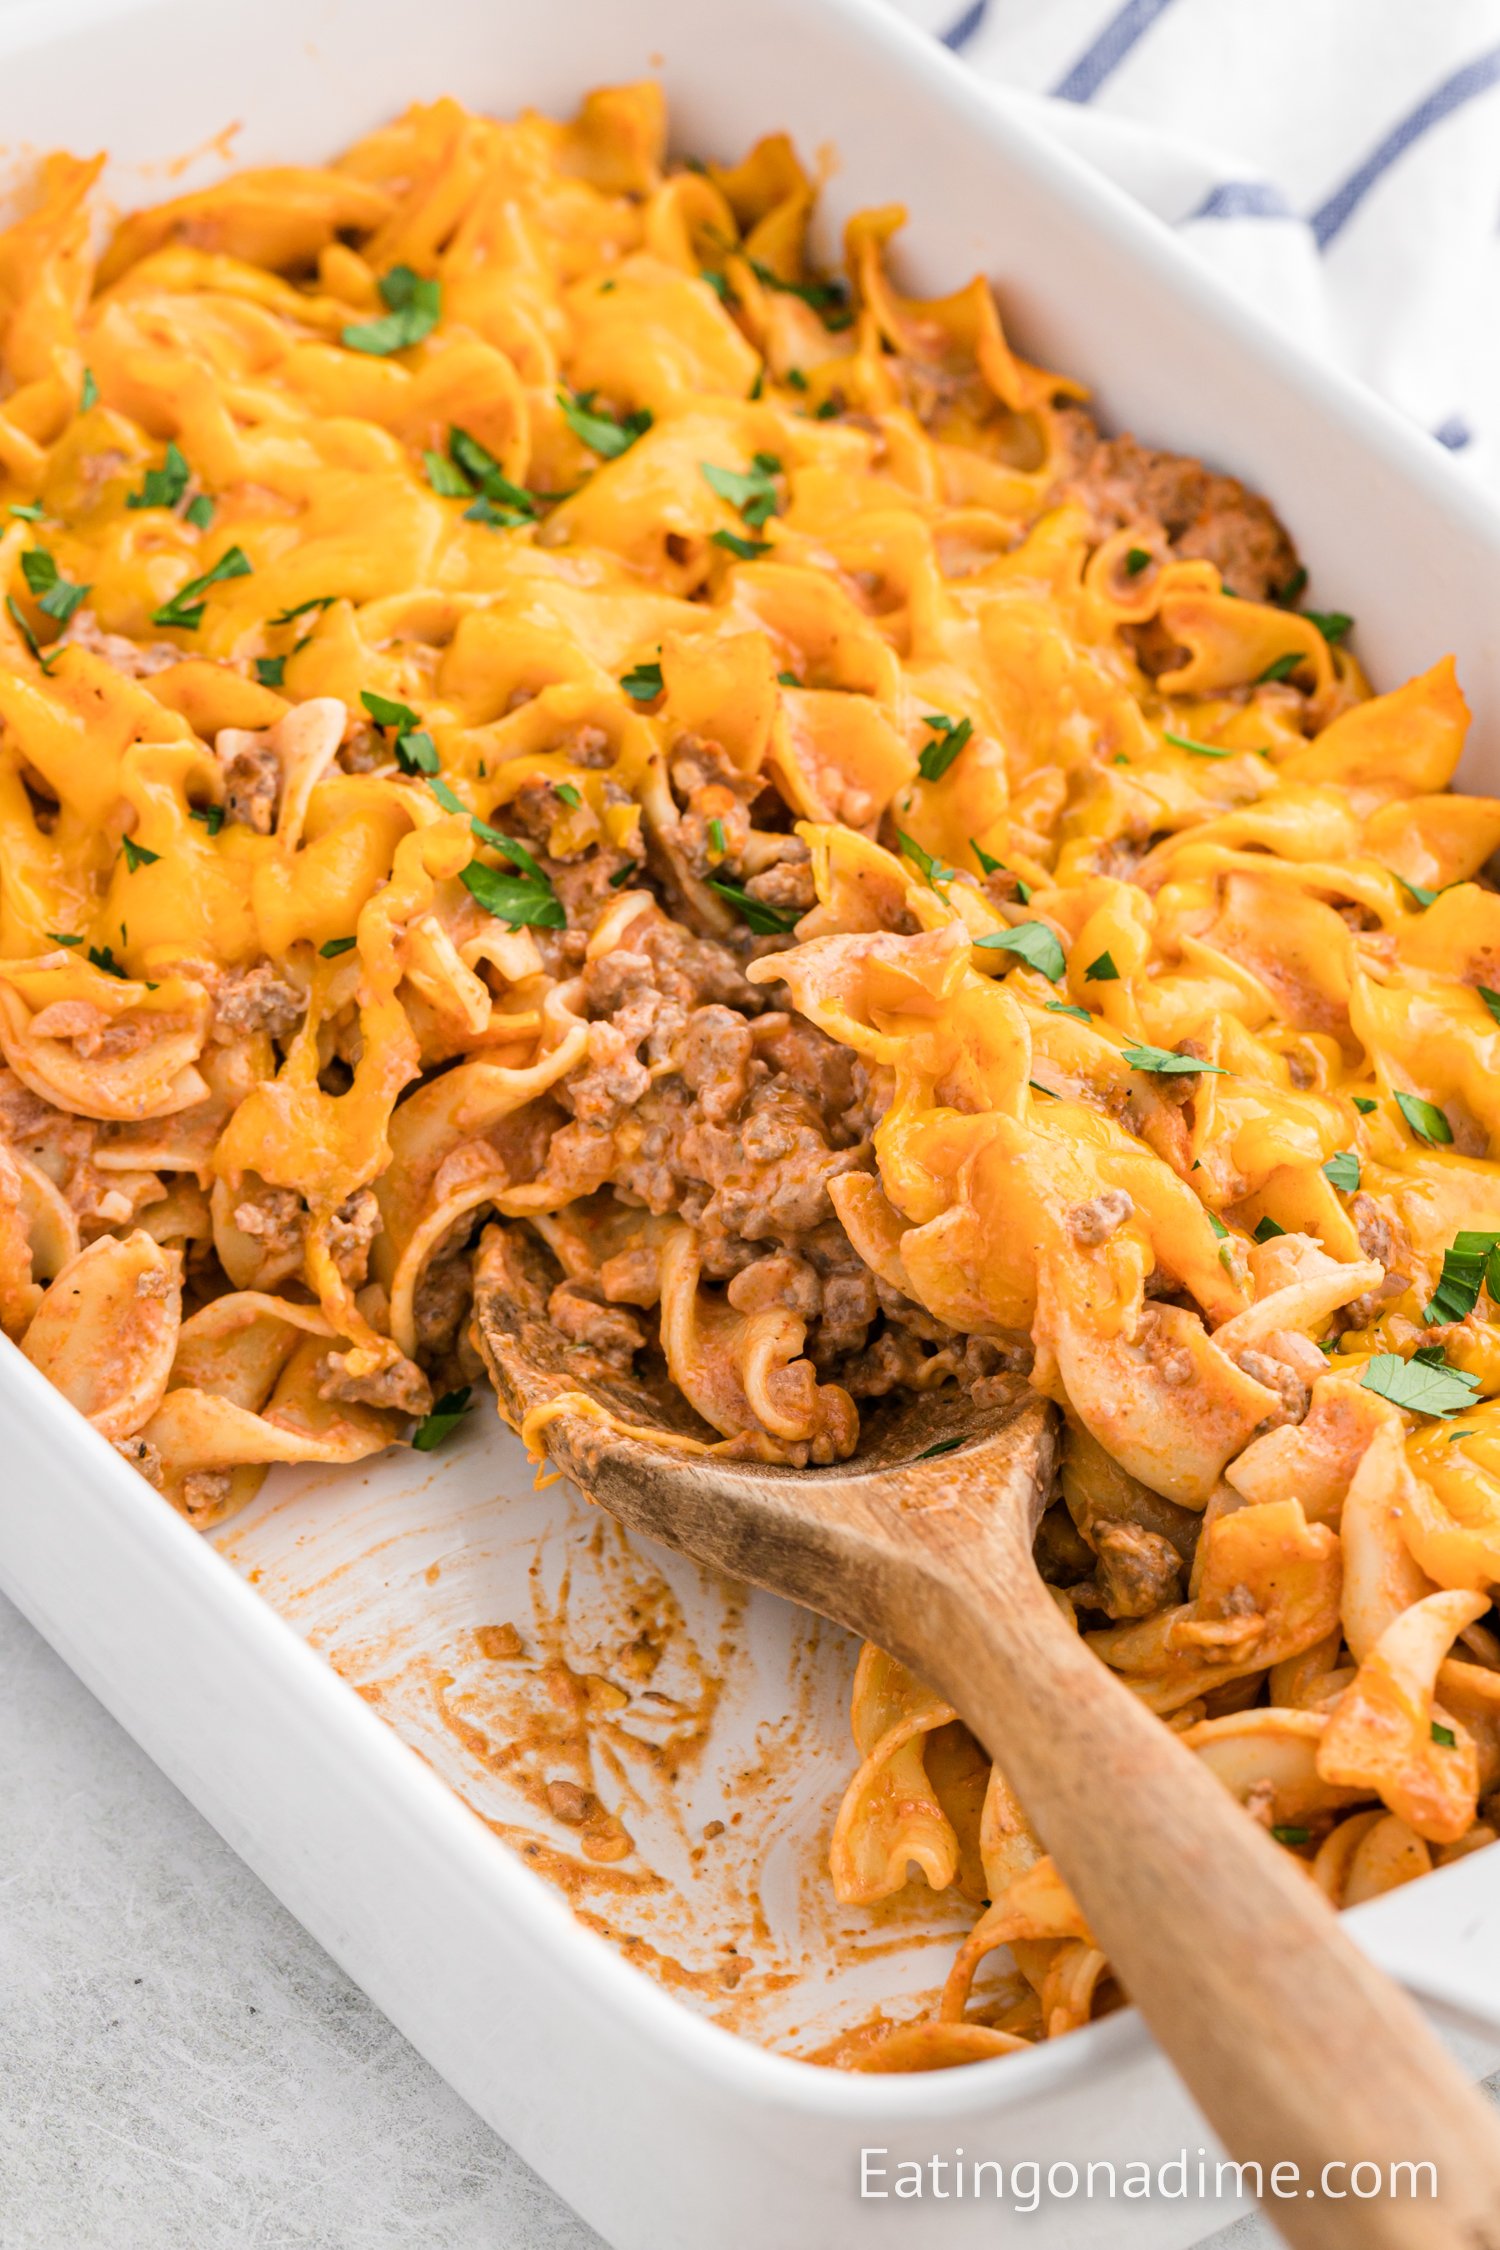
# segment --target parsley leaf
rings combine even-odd
[[[609,887],[619,889],[625,887],[636,874],[639,862],[629,861],[608,878]]]
[[[1451,1245],[1444,1249],[1440,1279],[1422,1315],[1428,1325],[1462,1320],[1475,1308],[1481,1286],[1488,1281],[1500,1285],[1500,1261],[1494,1261],[1500,1231],[1459,1231]],[[1500,1300],[1500,1291],[1492,1285],[1490,1294]]]
[[[783,909],[752,896],[739,886],[722,880],[710,878],[709,887],[733,905],[752,930],[760,935],[783,934],[792,930],[800,918],[800,910]]]
[[[898,829],[896,833],[898,842],[905,855],[911,859],[929,885],[935,889],[954,878],[957,871],[936,859],[911,837]]]
[[[1353,1102],[1357,1111],[1367,1115],[1375,1112],[1378,1106],[1376,1101],[1367,1097],[1353,1096]]]
[[[1500,992],[1481,985],[1477,987],[1479,996],[1493,1019],[1500,1024]]]
[[[514,874],[475,860],[460,872],[460,879],[479,904],[496,917],[514,927],[531,926],[558,928],[566,927],[566,912],[545,875]]]
[[[1321,1168],[1325,1176],[1339,1193],[1353,1193],[1360,1187],[1361,1169],[1359,1157],[1352,1151],[1338,1151],[1325,1162]]]
[[[44,511],[39,503],[11,503],[6,511],[13,518],[30,522],[35,522],[43,519]]]
[[[1311,1839],[1311,1830],[1305,1826],[1294,1824],[1273,1825],[1270,1832],[1274,1840],[1285,1846],[1298,1846],[1307,1844]]]
[[[1044,1003],[1047,1012],[1062,1013],[1088,1025],[1093,1020],[1090,1011],[1078,1005],[1059,1001]]]
[[[649,409],[641,408],[617,418],[593,408],[594,392],[574,394],[559,389],[557,399],[568,425],[585,446],[605,459],[618,458],[652,426],[654,417]]]
[[[1206,745],[1192,738],[1169,729],[1164,729],[1164,737],[1167,742],[1193,755],[1211,759],[1226,759],[1235,754],[1230,749]]]
[[[471,1387],[467,1385],[456,1391],[446,1394],[436,1402],[432,1411],[418,1423],[411,1439],[414,1448],[424,1451],[434,1450],[458,1427],[471,1408]]]
[[[705,267],[699,269],[699,278],[707,284],[724,304],[728,304],[732,296],[732,292],[727,276],[720,270]]]
[[[285,655],[273,657],[263,657],[255,659],[254,667],[257,680],[260,684],[278,690],[283,684],[286,659]]]
[[[215,503],[208,494],[200,492],[193,498],[184,511],[184,520],[200,530],[205,530],[210,527],[215,511]]]
[[[1354,619],[1348,614],[1336,612],[1325,613],[1307,609],[1303,614],[1320,632],[1331,645],[1338,645],[1353,627]]]
[[[966,717],[958,721],[942,713],[925,714],[922,723],[933,732],[936,738],[925,746],[919,756],[918,770],[924,781],[937,782],[948,771],[972,736],[972,721]]]
[[[473,498],[474,487],[467,475],[454,463],[432,449],[423,449],[422,457],[428,480],[434,492],[443,497]]]
[[[1453,1729],[1435,1720],[1430,1722],[1430,1737],[1434,1744],[1449,1748],[1457,1748],[1457,1737]]]
[[[646,702],[653,700],[663,692],[664,683],[660,661],[645,661],[638,664],[619,680],[621,688],[633,701]]]
[[[102,972],[123,981],[128,981],[126,969],[120,964],[114,955],[111,946],[100,947],[90,946],[87,953],[87,958],[90,964]]]
[[[223,827],[225,818],[225,810],[222,805],[211,804],[203,807],[191,807],[189,814],[190,818],[203,824],[210,837],[217,836]]]
[[[1428,1145],[1449,1145],[1453,1139],[1452,1129],[1443,1111],[1433,1103],[1398,1090],[1395,1094],[1396,1103],[1411,1130]]]
[[[709,848],[721,859],[727,853],[727,841],[722,819],[714,818],[707,824],[707,840]]]
[[[1252,684],[1256,685],[1287,681],[1293,673],[1307,660],[1302,652],[1293,651],[1282,655],[1272,660]]]
[[[1085,971],[1085,979],[1089,981],[1119,981],[1119,972],[1109,952],[1105,950]]]
[[[330,595],[309,598],[298,604],[283,610],[270,618],[267,622],[273,626],[289,624],[309,613],[322,611],[333,605],[338,597]]]
[[[437,279],[418,276],[408,265],[397,265],[379,279],[377,286],[388,313],[371,321],[345,325],[340,338],[346,348],[374,356],[386,356],[418,344],[434,330],[441,315],[441,288]]]
[[[775,291],[797,297],[813,309],[822,312],[832,311],[835,315],[834,320],[825,320],[825,325],[832,327],[847,326],[852,316],[845,314],[847,286],[839,280],[803,282],[787,280],[760,259],[748,258],[747,262],[755,276],[763,285]]]
[[[61,575],[54,557],[44,549],[34,549],[21,554],[21,566],[28,588],[41,611],[65,627],[91,591],[91,586],[71,583]]]
[[[99,395],[97,383],[91,369],[86,367],[84,371],[81,388],[79,406],[80,412],[87,413],[97,404]]]
[[[977,948],[1012,952],[1051,981],[1057,982],[1065,971],[1065,956],[1061,944],[1053,931],[1040,922],[1029,922],[982,936],[973,941]]]
[[[572,784],[565,781],[556,785],[556,792],[561,801],[573,809],[579,807],[582,802],[580,791]]]
[[[1435,902],[1438,892],[1412,882],[1392,869],[1398,882],[1418,907],[1425,910]]]
[[[1294,603],[1306,589],[1308,582],[1308,573],[1305,567],[1299,566],[1285,584],[1274,590],[1272,598],[1279,603],[1286,604]]]
[[[726,469],[709,462],[699,462],[700,473],[717,495],[736,508],[747,525],[754,529],[760,529],[772,514],[779,511],[779,495],[775,479],[781,468],[779,458],[767,452],[756,452],[751,470],[742,472]]]
[[[1229,1075],[1223,1067],[1151,1045],[1125,1047],[1122,1057],[1127,1066],[1134,1070],[1157,1075],[1184,1075],[1196,1073],[1218,1075]]]
[[[538,496],[508,480],[491,452],[461,426],[452,425],[449,434],[449,457],[446,461],[434,452],[423,454],[434,490],[449,496],[473,498],[477,490],[479,496],[465,512],[465,519],[480,522],[492,528],[517,528],[539,520]]]
[[[1138,575],[1148,567],[1152,559],[1150,552],[1142,548],[1133,546],[1125,553],[1124,566],[1127,576],[1134,577]]]
[[[123,853],[128,873],[134,873],[141,865],[152,865],[158,863],[160,855],[139,845],[129,836],[122,840]]]
[[[1362,1386],[1406,1410],[1442,1418],[1470,1407],[1480,1383],[1477,1377],[1428,1359],[1407,1359],[1388,1353],[1374,1356],[1366,1364],[1360,1379]]]
[[[45,933],[52,943],[65,948],[75,948],[82,944],[83,940],[81,936],[49,931]]]
[[[394,748],[399,768],[408,773],[420,772],[430,775],[438,771],[440,761],[436,747],[430,735],[424,731],[402,731],[396,738]]]
[[[336,958],[353,949],[357,943],[357,937],[353,935],[326,940],[319,948],[320,957],[327,959]]]
[[[382,728],[409,731],[419,727],[420,721],[417,713],[404,703],[385,697],[373,691],[361,691],[361,701],[367,713]]]
[[[749,539],[720,528],[711,535],[711,543],[721,547],[743,562],[757,559],[770,551],[770,542]]]
[[[1229,1231],[1217,1214],[1211,1211],[1206,1212],[1211,1228],[1215,1236],[1221,1240],[1227,1239]]]
[[[152,621],[155,625],[189,631],[197,628],[204,614],[205,604],[196,598],[214,584],[252,574],[252,566],[240,547],[236,545],[230,547],[208,571],[187,581],[170,600],[153,612]]]
[[[160,508],[173,509],[181,499],[191,478],[191,472],[186,459],[174,442],[169,442],[161,468],[150,468],[145,472],[141,489],[127,495],[126,505],[130,509]]]
[[[1253,1231],[1253,1239],[1261,1244],[1285,1235],[1287,1230],[1267,1214],[1260,1219]]]

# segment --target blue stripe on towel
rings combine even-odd
[[[1500,48],[1494,48],[1458,69],[1393,128],[1358,169],[1310,216],[1309,223],[1320,250],[1332,241],[1373,186],[1414,142],[1465,104],[1500,83]]]
[[[942,44],[955,53],[962,52],[982,26],[988,10],[988,0],[975,0],[973,4],[945,31],[939,35]]]
[[[1281,191],[1271,182],[1248,180],[1223,182],[1212,188],[1201,204],[1189,216],[1194,219],[1287,218],[1294,216]]]
[[[1171,0],[1127,0],[1053,89],[1055,97],[1081,103],[1089,102],[1143,36],[1171,4]]]

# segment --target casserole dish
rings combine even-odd
[[[11,1362],[6,1389],[24,1469],[7,1504],[4,1567],[16,1594],[194,1796],[439,2066],[619,2243],[718,2240],[863,2240],[903,2221],[858,2198],[858,2148],[936,2152],[961,2131],[1010,2157],[1167,2155],[1197,2134],[1131,2022],[1109,2023],[1054,2058],[918,2084],[833,2080],[731,2043],[635,1980],[563,1913],[253,1598],[120,1472]],[[1244,467],[1302,527],[1321,585],[1358,604],[1371,646],[1399,673],[1456,644],[1483,724],[1498,699],[1483,611],[1495,550],[1486,519],[1434,455],[1264,339],[1137,222],[1055,160],[1000,131],[977,95],[901,32],[837,9],[682,19],[670,8],[638,28],[574,7],[554,27],[508,26],[502,69],[479,11],[449,6],[416,35],[389,10],[334,8],[311,27],[229,6],[206,21],[166,5],[17,19],[9,95],[31,141],[111,144],[120,199],[153,192],[147,167],[177,157],[183,117],[215,129],[243,117],[235,161],[316,156],[407,98],[456,86],[478,103],[568,108],[585,52],[589,81],[628,78],[663,57],[679,132],[690,146],[734,146],[771,119],[839,150],[832,209],[904,192],[916,213],[915,264],[933,285],[980,264],[1008,278],[1008,302],[1028,346],[1099,376],[1106,415]],[[544,1525],[564,1552],[611,1554],[609,1541],[525,1501],[522,1461],[491,1429],[476,1428],[426,1484],[407,1461],[338,1482],[287,1482],[220,1539],[221,1550],[490,1822],[519,1825],[490,1792],[505,1722],[487,1727],[454,1663],[477,1631],[512,1620]],[[797,1970],[821,1960],[819,1929],[799,1930],[795,1869],[820,1817],[805,1785],[841,1649],[757,1603],[717,1741],[693,1777],[731,1826],[753,1797],[761,1845],[744,1856],[758,1943]],[[1370,1915],[1388,1956],[1433,1997],[1485,1994],[1482,1860]],[[700,1958],[739,1941],[631,1922],[602,1878],[584,1916],[722,2018],[737,1980]],[[740,2020],[784,2045],[857,2010],[851,1986]],[[1120,2209],[1053,2213],[1057,2240],[1125,2240]],[[59,24],[90,31],[93,91],[73,85],[53,38]],[[1122,2214],[1161,2243],[1222,2213]],[[807,1723],[779,1733],[792,1658]],[[902,159],[885,149],[895,117],[921,123]],[[1096,2075],[1103,2115],[1058,2098]],[[806,91],[794,101],[783,85],[794,32]],[[678,1888],[712,1896],[689,1849]],[[1463,1945],[1434,1940],[1462,1898]],[[782,1864],[771,1860],[770,1813],[785,1814]],[[882,1928],[872,1953],[922,1931]],[[223,139],[185,175],[211,176]],[[681,1607],[694,1590],[658,1573]],[[838,78],[837,114],[819,97]]]

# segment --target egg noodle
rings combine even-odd
[[[950,1384],[983,1404],[1028,1381],[1066,1417],[1066,1461],[1037,1557],[1089,1644],[1341,1904],[1491,1841],[1500,1758],[1500,1643],[1486,1620],[1500,1557],[1500,898],[1481,877],[1500,838],[1500,801],[1449,795],[1467,718],[1451,662],[1375,697],[1346,645],[1351,620],[1299,607],[1305,575],[1270,508],[1227,478],[1095,431],[1077,387],[1016,357],[984,280],[932,303],[902,297],[886,270],[899,210],[856,216],[836,280],[807,262],[814,189],[782,136],[730,167],[668,162],[661,93],[646,84],[592,93],[571,124],[419,105],[325,169],[254,170],[127,217],[97,248],[93,163],[53,156],[0,248],[0,1047],[0,1319],[20,1348],[189,1521],[210,1526],[250,1500],[271,1464],[345,1462],[449,1433],[481,1377],[469,1317],[474,1262],[523,1260],[580,1377],[659,1369],[701,1443],[804,1464],[849,1456],[865,1402]],[[1117,2000],[1105,1961],[1005,1781],[936,1697],[869,1648],[853,1696],[858,1759],[831,1849],[839,1897],[875,1903],[919,1875],[977,1913],[937,2014],[836,2055],[863,2068],[933,2067],[1055,2036]]]

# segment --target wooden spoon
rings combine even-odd
[[[548,1421],[544,1443],[556,1466],[629,1528],[822,1613],[895,1655],[954,1706],[981,1742],[1005,1744],[1005,1771],[1113,1967],[1225,2146],[1241,2162],[1297,2165],[1297,2196],[1269,2206],[1286,2239],[1314,2250],[1500,2250],[1500,2121],[1441,2046],[1412,2001],[1357,1951],[1308,1875],[1250,1819],[1222,1784],[1081,1642],[1033,1566],[1033,1538],[1054,1477],[1055,1438],[1052,1412],[1019,1382],[1012,1406],[979,1413],[950,1393],[867,1419],[860,1457],[832,1469],[793,1470],[674,1451],[576,1411]],[[600,1370],[580,1384],[580,1357],[545,1319],[545,1286],[521,1237],[490,1229],[478,1266],[475,1331],[509,1421],[583,1388],[629,1422],[684,1429],[687,1410],[669,1393]],[[1321,2186],[1324,2164],[1388,2166],[1403,2159],[1436,2165],[1438,2200],[1350,2196],[1348,2169]]]

